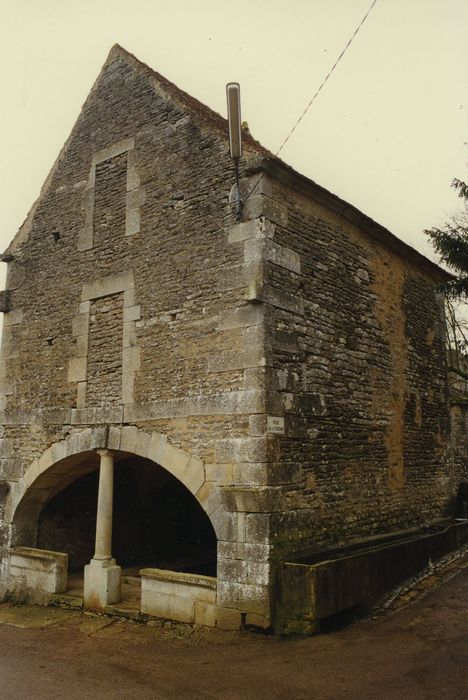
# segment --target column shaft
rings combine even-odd
[[[107,450],[99,450],[100,460],[100,467],[98,497],[97,510],[96,531],[95,552],[94,559],[101,560],[110,560],[112,557],[112,531],[113,509],[113,493],[114,463],[113,454]]]

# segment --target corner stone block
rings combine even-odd
[[[222,487],[221,490],[223,502],[227,511],[235,511],[241,513],[267,513],[282,511],[281,495],[278,489],[265,487],[256,488],[236,487]]]
[[[218,557],[217,577],[218,583],[222,581],[233,581],[241,583],[248,583],[247,570],[247,562],[241,559],[227,559]]]
[[[220,330],[226,330],[246,327],[263,323],[264,317],[264,309],[262,305],[243,304],[245,305],[234,308],[220,319],[219,326]]]
[[[226,581],[220,580],[217,585],[218,599],[218,603],[223,606],[236,609],[243,612],[249,612],[264,616],[269,616],[270,612],[270,601],[271,589],[267,586],[240,583],[233,581]]]
[[[267,462],[267,442],[265,437],[247,437],[245,438],[224,438],[216,441],[215,452],[215,459],[217,463]]]
[[[211,515],[211,521],[215,530],[219,542],[221,541],[238,542],[238,524],[239,514],[235,512],[230,512],[226,510],[222,503]]]
[[[247,201],[243,211],[243,217],[250,219],[254,219],[264,217],[269,221],[284,227],[288,226],[288,212],[286,207],[270,197],[266,197],[261,194],[251,196]]]
[[[228,485],[232,483],[232,471],[233,473],[232,465],[227,463],[221,464],[209,463],[205,465],[205,469],[206,481],[210,482],[211,480],[220,484]]]
[[[300,255],[293,250],[277,244],[270,240],[261,241],[253,240],[245,242],[244,255],[244,261],[249,262],[255,260],[264,259],[286,269],[291,272],[300,273],[301,269]]]
[[[252,219],[248,221],[235,224],[229,229],[228,240],[229,243],[235,243],[244,241],[249,239],[266,236],[267,237],[274,237],[275,227],[268,221],[263,218]]]
[[[269,468],[267,463],[263,462],[256,463],[248,462],[233,465],[232,480],[233,485],[238,486],[258,486],[260,487],[269,485]]]
[[[272,526],[270,514],[258,513],[253,513],[251,514],[247,514],[246,518],[245,539],[247,544],[259,544],[270,545],[272,537]]]

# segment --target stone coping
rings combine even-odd
[[[186,585],[190,585],[207,588],[214,590],[217,588],[217,579],[213,577],[191,573],[179,572],[154,568],[148,568],[140,570],[141,578],[164,581],[172,583],[178,583]]]
[[[69,556],[65,553],[49,550],[45,550],[29,547],[14,547],[9,549],[10,555],[14,555],[27,557],[31,559],[34,559],[65,563]]]

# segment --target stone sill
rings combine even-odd
[[[140,570],[140,576],[145,579],[162,581],[172,583],[176,583],[195,586],[215,590],[217,586],[217,578],[196,574],[157,569],[158,568],[148,568]]]

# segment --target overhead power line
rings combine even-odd
[[[324,78],[320,85],[291,129],[281,144],[278,150],[274,155],[275,159],[278,156],[314,102],[337,67],[368,17],[378,0],[373,0],[373,1],[336,60]],[[252,188],[248,193],[242,205],[244,205],[260,183],[265,173],[262,173]]]

